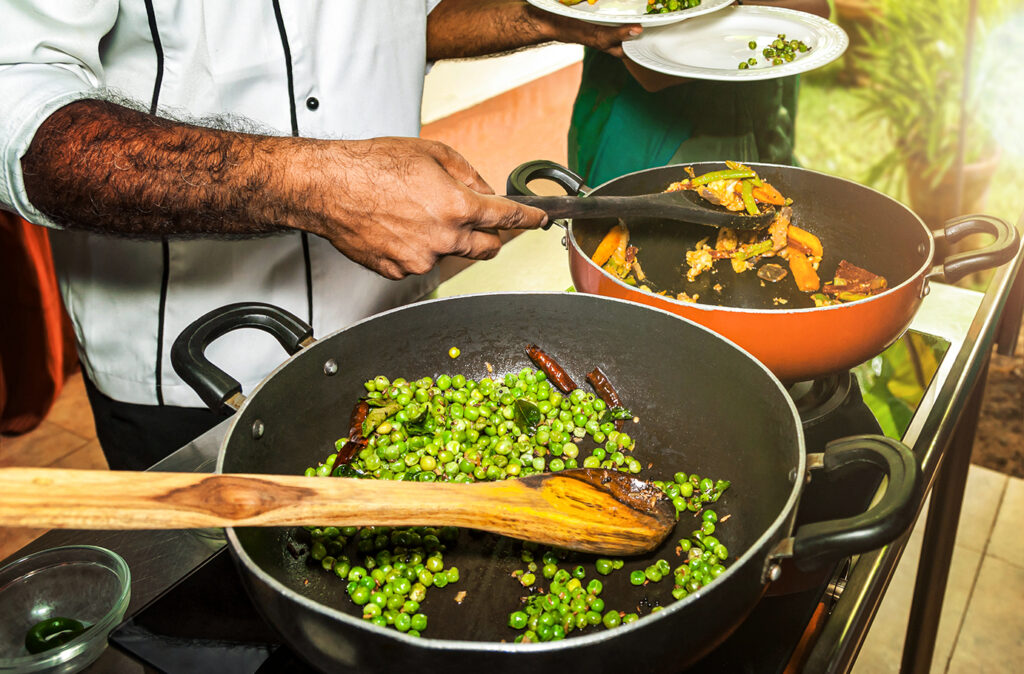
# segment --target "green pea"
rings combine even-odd
[[[618,612],[614,610],[610,610],[604,614],[602,621],[605,627],[609,629],[617,627],[621,624],[621,618]]]
[[[371,593],[369,589],[357,584],[350,596],[351,600],[356,604],[361,606],[366,604],[370,601]]]
[[[516,611],[511,613],[509,617],[508,625],[514,629],[520,630],[526,627],[528,616],[524,611]]]
[[[635,570],[630,573],[629,581],[633,585],[641,585],[648,579],[644,571],[639,570]]]

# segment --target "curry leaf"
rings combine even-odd
[[[543,417],[537,405],[528,399],[522,398],[516,399],[513,406],[515,423],[523,432],[531,435],[535,433]]]
[[[436,420],[429,412],[428,406],[424,405],[419,407],[417,412],[409,416],[404,425],[405,430],[411,435],[431,435],[436,429]]]
[[[398,402],[391,402],[383,406],[372,409],[368,414],[362,425],[362,436],[367,437],[390,416],[403,408]]]
[[[606,410],[598,422],[603,423],[613,421],[633,419],[632,413],[627,409],[621,406],[606,408]]]

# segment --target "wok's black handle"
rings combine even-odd
[[[946,283],[953,283],[971,273],[996,267],[1010,261],[1017,253],[1020,240],[1018,231],[1013,225],[1001,219],[985,215],[976,214],[963,216],[947,221],[942,230],[933,233],[937,242],[944,240],[954,243],[972,234],[984,233],[994,236],[995,240],[988,245],[977,250],[954,254],[944,260],[937,271]]]
[[[232,396],[241,392],[241,386],[239,382],[210,362],[205,355],[206,348],[215,340],[227,333],[242,328],[256,328],[271,333],[289,354],[297,353],[303,346],[303,342],[313,336],[311,327],[287,311],[265,303],[250,302],[227,305],[207,313],[186,327],[175,340],[171,348],[171,362],[175,371],[200,397],[212,409],[221,409]]]
[[[507,196],[520,196],[533,197],[538,196],[529,188],[528,183],[536,179],[548,179],[560,185],[572,197],[578,196],[586,190],[582,177],[565,167],[555,162],[548,160],[534,160],[520,165],[511,172],[507,180],[506,189]],[[548,229],[557,216],[553,216],[544,229]],[[529,205],[528,201],[521,202]]]
[[[910,526],[916,511],[915,496],[917,492],[920,472],[914,456],[910,449],[898,441],[879,435],[863,435],[844,438],[830,442],[825,449],[822,468],[829,479],[841,478],[846,469],[865,464],[875,465],[888,476],[888,483],[880,500],[868,511],[852,517],[803,525],[796,531],[793,542],[793,560],[799,570],[807,571],[852,555],[876,549],[895,540]]]

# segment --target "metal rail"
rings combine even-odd
[[[997,271],[984,295],[942,286],[933,287],[932,294],[950,295],[939,306],[950,321],[956,321],[957,299],[966,300],[970,294],[980,298],[965,336],[951,347],[941,369],[948,368],[947,376],[937,376],[930,390],[925,393],[931,408],[921,419],[916,416],[903,439],[919,458],[923,481],[918,516],[928,491],[932,491],[922,550],[919,569],[904,651],[904,671],[925,672],[930,664],[952,551],[989,357],[1009,297],[1018,297],[1024,278],[1018,275],[1024,259],[1024,250],[1020,249],[1012,261]],[[900,540],[856,559],[844,592],[803,666],[807,672],[847,672],[851,669],[909,538],[909,533]]]

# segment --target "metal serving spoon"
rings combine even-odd
[[[505,195],[508,199],[544,210],[552,219],[571,218],[593,218],[612,217],[616,218],[645,217],[670,219],[711,226],[749,230],[765,228],[770,225],[775,216],[774,209],[769,208],[757,216],[715,207],[690,189],[671,192],[632,196],[563,196]]]
[[[465,484],[251,474],[206,474],[28,468],[0,468],[0,526],[117,530],[306,525],[463,526],[574,550],[609,555],[636,555],[656,548],[675,527],[675,511],[670,499],[657,486],[620,472],[600,469],[576,469],[500,481]]]

